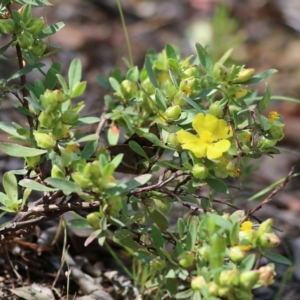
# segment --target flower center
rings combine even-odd
[[[213,134],[211,132],[205,131],[207,132],[203,132],[200,137],[201,141],[203,141],[205,143],[212,143],[213,141]]]

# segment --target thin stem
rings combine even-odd
[[[128,33],[125,20],[123,13],[122,7],[120,3],[120,0],[116,0],[116,1],[118,8],[122,24],[123,29],[126,42],[129,57],[129,61],[131,65],[132,67],[133,65],[133,60],[132,51],[131,47]]]

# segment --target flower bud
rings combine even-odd
[[[177,88],[175,87],[171,81],[167,81],[164,86],[165,92],[165,94],[168,99],[173,99],[177,92]]]
[[[88,222],[93,228],[97,229],[99,228],[99,224],[101,220],[99,216],[100,214],[100,216],[102,215],[98,212],[93,212],[89,214],[86,217],[86,218]]]
[[[63,171],[55,164],[52,166],[51,173],[51,177],[56,178],[65,178],[65,175]]]
[[[173,104],[175,105],[184,106],[186,103],[186,101],[181,97],[185,94],[181,91],[178,91],[175,95],[173,99]]]
[[[154,270],[157,271],[161,271],[165,269],[166,268],[166,264],[165,260],[161,260],[161,259],[157,257],[158,258],[153,259],[150,263],[150,267]]]
[[[195,87],[196,81],[195,77],[193,76],[190,77],[185,79],[180,82],[179,89],[180,90],[182,91],[184,95],[189,96],[193,93]]]
[[[198,252],[202,258],[203,257],[206,261],[209,261],[210,255],[211,254],[210,247],[208,246],[203,246],[199,248],[198,251]]]
[[[34,39],[31,33],[27,32],[28,31],[23,31],[23,32],[20,36],[19,35],[17,40],[19,44],[19,46],[23,49],[29,49],[32,45],[34,43]]]
[[[261,136],[259,140],[259,147],[263,149],[273,147],[276,145],[277,141],[278,140],[273,139],[275,140],[267,139],[266,137],[262,136]]]
[[[209,282],[208,284],[207,282],[208,292],[209,296],[218,296],[218,289],[219,289],[218,285],[214,282]]]
[[[45,24],[45,21],[43,17],[39,17],[41,18],[32,18],[27,27],[26,26],[26,30],[30,32],[32,34],[36,35],[40,33],[43,29]]]
[[[210,114],[218,118],[221,117],[221,116],[223,112],[223,107],[224,106],[220,105],[220,101],[216,101],[212,103],[209,108],[209,114]]]
[[[94,161],[94,162],[86,164],[83,170],[83,174],[85,177],[90,179],[90,180],[95,182],[101,177],[100,166],[98,161]]]
[[[29,48],[30,52],[36,57],[41,57],[44,53],[46,49],[46,43],[45,45],[42,41],[38,40],[39,41],[35,41]]]
[[[171,206],[169,201],[164,197],[158,198],[154,197],[151,197],[151,198],[154,202],[157,207],[161,212],[165,213],[169,211],[170,207]]]
[[[182,72],[182,79],[187,79],[185,78],[193,77],[197,78],[200,74],[200,71],[198,67],[196,66],[192,66]]]
[[[274,219],[270,218],[264,221],[259,225],[259,230],[258,228],[257,234],[260,235],[266,233],[270,233],[272,229],[273,224],[273,220]]]
[[[65,111],[62,115],[61,118],[62,123],[69,125],[73,125],[79,118],[79,114],[73,110],[69,110]]]
[[[278,246],[280,244],[280,240],[278,236],[276,234],[272,233],[264,233],[259,236],[258,241],[259,245],[265,248],[270,248]]]
[[[115,216],[118,215],[122,207],[122,196],[120,195],[113,195],[115,196],[110,196],[107,201],[108,207],[109,212],[111,216]]]
[[[93,186],[92,185],[91,181],[84,176],[79,172],[73,172],[71,175],[71,176],[75,183],[79,185],[82,189],[89,189]]]
[[[250,270],[252,271],[244,271],[244,272],[240,274],[240,285],[245,288],[248,289],[252,289],[257,283],[259,279],[260,275],[258,271]]]
[[[239,273],[237,269],[233,269],[229,270],[223,270],[220,274],[219,280],[221,285],[224,286],[238,286],[239,282]]]
[[[183,268],[187,268],[191,266],[193,264],[194,260],[194,253],[191,251],[185,251],[187,252],[183,252],[179,257],[179,263]]]
[[[255,69],[251,68],[246,68],[248,69],[244,69],[239,72],[236,77],[233,81],[235,83],[242,83],[246,82],[250,79],[251,79],[255,71]]]
[[[245,253],[241,248],[240,246],[234,246],[229,249],[229,257],[233,262],[237,263],[241,262],[244,258],[245,257]]]
[[[174,121],[178,119],[180,117],[181,113],[181,107],[179,105],[175,105],[175,106],[170,107],[169,106],[165,112],[166,118],[167,116],[168,121]]]
[[[269,132],[274,139],[278,141],[282,140],[284,137],[284,129],[285,125],[280,123],[281,124],[275,123],[274,123],[269,130]]]
[[[203,165],[199,164],[197,164],[193,166],[192,171],[193,176],[198,179],[202,180],[208,177],[209,173],[209,172],[208,168]]]
[[[40,125],[45,128],[49,128],[48,129],[53,127],[55,118],[53,117],[55,116],[44,111],[42,111],[39,116],[38,119]]]
[[[15,31],[15,24],[14,20],[10,19],[0,19],[0,33],[7,34],[13,34]]]
[[[267,265],[259,268],[258,271],[260,275],[259,279],[262,286],[266,287],[267,286],[271,284],[272,284],[273,280],[274,276],[275,278],[276,273],[273,268],[269,265]]]
[[[198,277],[194,277],[191,282],[191,286],[192,290],[196,290],[199,291],[203,288],[202,287],[206,285],[206,282],[203,276],[196,276]]]
[[[135,96],[137,92],[137,88],[136,83],[135,85],[132,81],[125,79],[127,80],[123,80],[120,86],[120,90],[122,95],[125,100],[129,100]]]
[[[64,137],[64,126],[63,124],[60,120],[56,122],[53,128],[52,132],[52,136],[55,140],[59,140]]]
[[[26,26],[30,23],[31,19],[31,14],[32,8],[31,10],[31,5],[27,3],[27,4],[22,6],[18,11],[18,12],[20,15],[21,19],[25,24]]]
[[[36,132],[33,132],[34,137],[37,143],[38,147],[45,149],[49,149],[54,147],[55,143],[55,140],[50,136],[48,134],[35,131]]]
[[[141,85],[145,92],[149,95],[151,95],[155,93],[155,88],[148,77],[146,79],[142,81]]]
[[[180,144],[175,133],[170,133],[168,137],[168,143],[172,146],[176,148],[180,146]]]
[[[243,97],[247,95],[248,93],[248,89],[242,88],[238,90],[234,93],[233,97],[234,95],[234,98],[238,99]]]
[[[28,169],[32,169],[36,167],[38,164],[41,158],[41,156],[39,155],[35,156],[29,157],[25,157],[26,164],[27,164],[26,168]]]
[[[64,93],[60,90],[57,89],[52,92],[54,94],[56,102],[58,103],[62,103],[66,101],[67,99],[68,101],[68,99]]]

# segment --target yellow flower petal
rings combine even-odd
[[[176,134],[178,141],[183,144],[188,143],[197,143],[199,142],[199,138],[192,134],[184,130],[181,130],[176,133]]]
[[[215,159],[220,158],[223,154],[225,152],[230,148],[230,142],[227,140],[221,140],[221,141],[207,145],[207,155],[208,159]]]

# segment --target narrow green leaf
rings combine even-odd
[[[119,154],[113,158],[113,161],[112,159],[111,163],[114,167],[115,169],[119,166],[123,159],[124,155],[125,154],[121,153]]]
[[[171,44],[167,44],[165,48],[167,57],[168,59],[172,58],[171,59],[177,60],[177,54],[174,48]]]
[[[3,186],[7,196],[11,201],[16,202],[18,199],[18,189],[16,176],[12,173],[10,172],[6,172],[3,176]]]
[[[252,77],[249,81],[245,82],[245,84],[249,84],[258,83],[264,80],[272,75],[277,72],[279,72],[275,69],[271,69],[269,70],[268,70],[264,72],[259,74]]]
[[[114,91],[119,92],[120,92],[120,84],[115,78],[111,77],[109,77],[109,80],[110,84]]]
[[[167,99],[164,94],[159,90],[161,89],[156,88],[155,91],[155,97],[157,105],[160,110],[164,112],[167,108]]]
[[[33,7],[38,7],[53,6],[49,1],[45,0],[17,0],[16,2],[20,4],[29,4]]]
[[[82,218],[75,218],[77,219],[72,219],[68,221],[67,220],[67,225],[71,227],[73,227],[79,229],[92,229],[92,228],[86,219]]]
[[[81,152],[81,158],[85,159],[89,159],[95,152],[98,146],[98,142],[96,139],[95,141],[91,141],[86,144],[84,148]]]
[[[58,22],[56,23],[51,25],[43,29],[43,31],[37,36],[41,39],[45,39],[44,38],[54,34],[60,30],[65,26],[65,23],[63,22]]]
[[[223,237],[216,234],[214,234],[211,238],[211,251],[209,259],[209,262],[212,269],[217,269],[223,266],[224,262],[224,258],[226,253],[226,239]]]
[[[31,148],[23,146],[16,144],[12,144],[4,142],[0,142],[0,151],[1,151],[11,156],[16,157],[31,157],[47,153],[47,151],[46,150]]]
[[[240,224],[241,223],[237,220],[232,226],[230,230],[230,242],[231,246],[236,246],[238,244],[239,238]]]
[[[198,232],[197,231],[198,226],[199,222],[198,217],[194,216],[193,216],[189,219],[188,232],[187,230],[186,245],[186,250],[191,251],[193,251],[195,244]]]
[[[174,298],[175,294],[177,291],[177,284],[178,286],[177,279],[175,278],[166,278],[166,288],[168,293],[171,298]]]
[[[239,270],[242,271],[247,271],[252,269],[254,265],[256,259],[256,255],[253,253],[251,254],[246,256],[242,261],[239,266]]]
[[[95,134],[92,134],[82,137],[75,141],[75,143],[87,142],[92,141],[97,141],[99,139],[99,135]],[[73,142],[69,142],[72,144],[74,144],[74,141],[71,141]]]
[[[108,130],[107,135],[108,142],[110,146],[116,145],[118,143],[119,137],[119,130],[117,130],[117,131],[112,128],[114,127],[110,127]]]
[[[146,55],[145,64],[145,68],[146,70],[150,81],[155,88],[159,88],[159,87],[156,80],[155,75],[153,70],[151,61],[149,55]]]
[[[64,93],[69,94],[69,89],[65,80],[60,74],[56,74],[57,77],[63,89]]]
[[[228,193],[228,186],[222,181],[218,179],[209,178],[205,179],[205,180],[210,187],[216,192],[223,193]]]
[[[56,189],[62,190],[65,193],[70,193],[74,192],[75,193],[80,192],[82,191],[80,187],[73,182],[69,181],[69,180],[61,178],[57,178],[49,177],[50,178],[46,178],[45,181],[46,183],[52,186]]]
[[[137,66],[135,66],[133,67],[127,71],[126,75],[126,79],[127,79],[133,82],[137,82],[139,78],[139,71]]]
[[[2,130],[12,136],[16,136],[17,137],[22,138],[22,136],[18,134],[18,133],[15,127],[12,126],[4,122],[0,122],[0,130]]]
[[[149,160],[149,158],[144,150],[138,143],[134,141],[130,141],[128,144],[131,149],[136,153],[145,158]]]
[[[61,64],[57,62],[54,62],[49,69],[46,75],[44,84],[45,88],[46,89],[53,90],[56,85],[58,80],[57,75],[58,74],[61,72]]]
[[[149,217],[152,223],[157,224],[157,225],[160,229],[161,230],[163,231],[168,229],[169,225],[168,221],[164,215],[163,215],[157,210],[151,207],[147,207],[146,210]]]
[[[196,44],[196,48],[198,56],[200,63],[206,72],[210,75],[212,75],[213,69],[213,64],[206,50],[198,43]]]
[[[96,117],[82,117],[84,118],[80,118],[75,124],[76,125],[81,125],[92,124],[96,123],[100,121],[100,118]]]
[[[277,253],[271,252],[264,252],[266,253],[262,253],[264,257],[265,256],[268,259],[274,262],[281,264],[290,265],[288,266],[292,265],[292,262],[287,258]]]
[[[181,98],[183,99],[189,104],[193,107],[199,112],[206,113],[203,110],[195,101],[188,97],[184,95],[182,95]]]
[[[152,226],[151,233],[151,237],[153,242],[156,247],[157,250],[164,247],[164,244],[165,242],[163,238],[161,233],[161,229],[154,223]]]
[[[19,185],[23,187],[31,189],[37,191],[46,192],[57,191],[57,189],[55,188],[51,188],[43,185],[33,180],[29,179],[24,179],[20,181],[19,180]]]
[[[263,112],[268,106],[270,102],[271,98],[271,93],[269,85],[267,84],[261,101],[259,103],[258,108],[259,112]]]
[[[127,187],[128,191],[130,191],[140,186],[145,184],[146,183],[151,179],[152,175],[153,174],[144,174],[139,176],[138,176],[133,179],[130,180],[125,183],[126,187]]]
[[[21,76],[31,72],[32,71],[36,69],[39,69],[45,66],[45,64],[41,63],[36,63],[33,65],[28,65],[23,68],[15,73],[10,77],[7,79],[7,83],[8,82],[12,80],[20,77]]]
[[[178,231],[180,239],[182,239],[184,237],[185,229],[185,223],[183,219],[181,218],[179,218],[177,222]]]
[[[76,59],[73,59],[70,65],[68,73],[69,84],[69,88],[71,92],[72,93],[75,86],[78,82],[80,82],[82,74],[82,68],[80,60],[78,58],[74,58]]]

